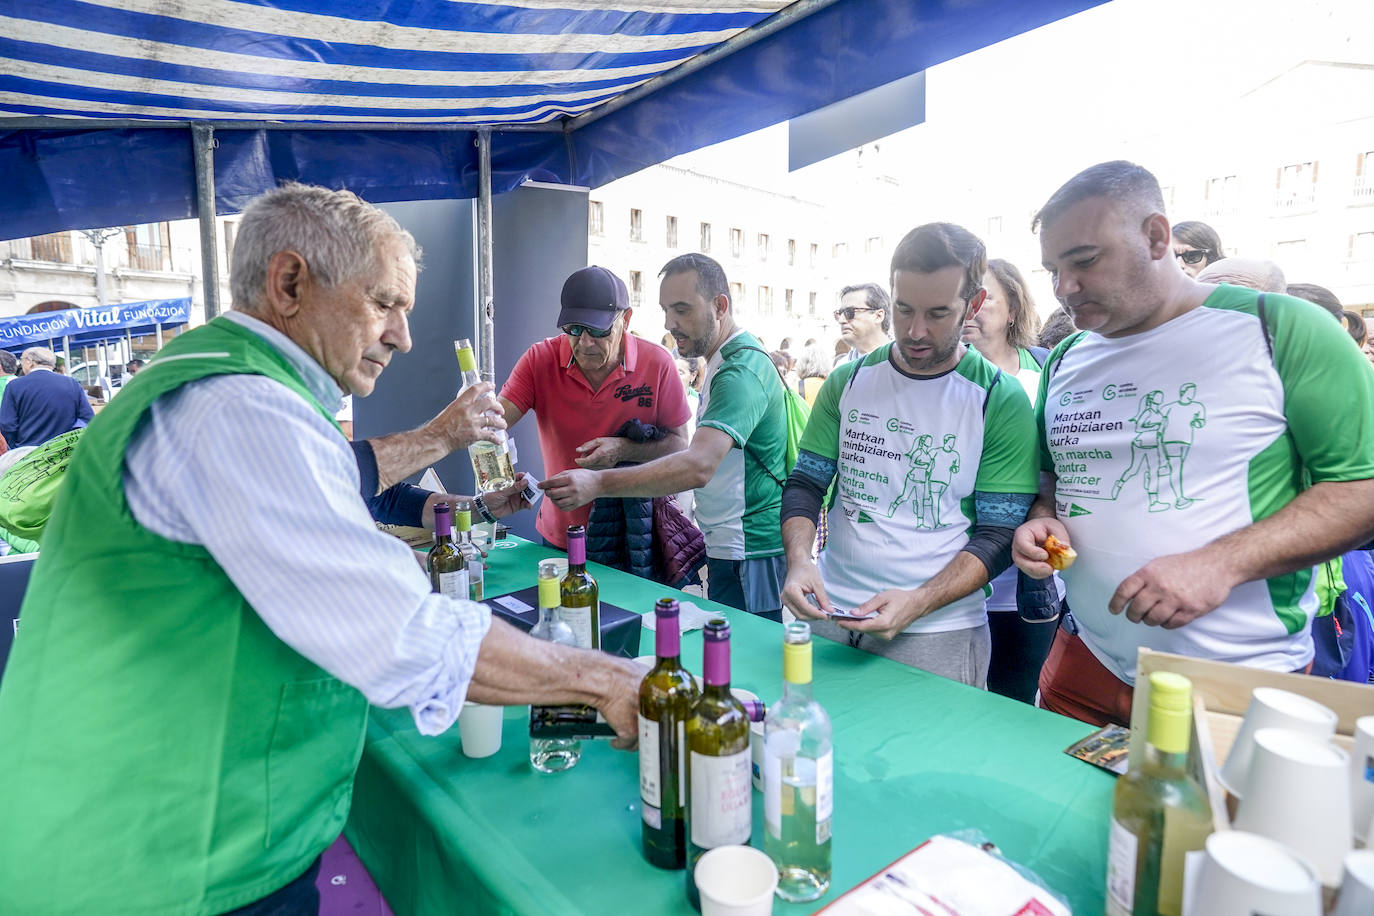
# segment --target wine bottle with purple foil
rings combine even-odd
[[[563,618],[573,630],[578,645],[584,648],[600,649],[599,589],[595,579],[586,571],[586,533],[583,525],[568,526],[567,535],[568,570],[560,584],[560,609]]]
[[[450,505],[441,501],[434,506],[435,540],[427,558],[427,569],[431,580],[432,590],[454,599],[470,599],[469,583],[466,557],[452,539],[452,519]]]
[[[639,694],[639,734],[638,743],[642,821],[642,849],[647,862],[661,868],[675,869],[684,867],[686,850],[685,821],[686,786],[685,773],[685,731],[686,721],[700,695],[694,679],[681,663],[680,650],[679,604],[676,599],[664,598],[655,605],[655,641],[657,662],[641,683]]]
[[[689,901],[698,910],[701,904],[694,878],[696,863],[707,850],[724,845],[749,845],[752,829],[752,794],[749,719],[741,703],[730,694],[729,623],[718,617],[709,621],[704,630],[703,692],[686,724],[687,760],[687,826],[688,842],[686,880]]]

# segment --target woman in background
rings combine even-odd
[[[1191,277],[1195,277],[1203,268],[1224,257],[1220,238],[1216,230],[1207,224],[1199,221],[1185,221],[1174,225],[1172,229],[1172,245],[1174,253],[1183,271]]]
[[[813,344],[805,349],[797,361],[795,369],[798,390],[809,406],[814,406],[815,399],[830,370],[830,361],[820,349]]]

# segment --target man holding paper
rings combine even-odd
[[[789,567],[782,601],[799,618],[815,620],[815,633],[977,687],[985,686],[991,647],[985,606],[986,584],[1009,565],[1012,535],[1032,502],[1037,485],[1033,415],[1022,386],[961,342],[963,323],[981,307],[986,259],[983,243],[962,227],[936,222],[914,229],[899,243],[892,260],[894,341],[836,369],[822,386],[800,446],[800,454],[782,495],[782,533]],[[837,489],[828,515],[829,539],[817,565],[810,556],[823,499],[833,481]],[[837,623],[824,619],[839,610],[848,614]]]

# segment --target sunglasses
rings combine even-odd
[[[613,328],[602,330],[593,328],[579,324],[572,324],[561,328],[562,332],[573,338],[577,338],[581,336],[585,333],[596,339],[604,339],[611,335]]]
[[[884,311],[883,309],[867,307],[860,308],[858,307],[847,307],[835,310],[833,314],[836,321],[843,320],[849,321],[853,320],[857,312],[864,311]]]
[[[1175,253],[1176,258],[1189,265],[1195,265],[1203,261],[1209,253],[1209,250],[1191,249]]]

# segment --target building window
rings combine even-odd
[[[643,283],[641,271],[631,270],[629,273],[629,301],[631,307],[639,307],[642,301]]]
[[[130,267],[141,270],[154,271],[171,270],[169,227],[167,222],[131,226],[125,232],[128,251],[128,262]]]
[[[1280,263],[1292,263],[1302,258],[1307,253],[1307,239],[1293,239],[1278,241],[1275,246],[1276,258]]]
[[[1209,178],[1205,187],[1205,202],[1204,211],[1210,215],[1215,215],[1236,212],[1239,190],[1239,183],[1236,175]]]
[[[666,224],[665,243],[668,248],[678,248],[678,219],[674,216],[668,216],[666,219]]]
[[[1365,202],[1374,201],[1374,150],[1361,153],[1357,156],[1354,186],[1354,196],[1358,199]]]
[[[796,260],[796,254],[797,244],[795,239],[787,239],[787,266],[795,266]]]
[[[832,258],[837,259],[844,257],[847,253],[847,243],[843,242],[833,243],[832,250]]]
[[[809,266],[814,269],[817,265],[819,251],[819,244],[815,243],[811,243],[809,247]]]
[[[770,239],[768,234],[764,233],[757,233],[756,244],[759,261],[767,261],[770,253]]]
[[[760,286],[757,291],[758,310],[761,315],[772,315],[772,301],[771,288],[767,286]]]
[[[786,289],[784,294],[785,310],[788,315],[792,315],[794,312],[794,290],[790,288]]]
[[[1315,202],[1315,189],[1317,177],[1317,163],[1312,161],[1283,166],[1277,171],[1276,182],[1276,206],[1281,210],[1289,210],[1309,207]]]
[[[988,217],[987,224],[987,233],[989,236],[1001,234],[1003,230],[1003,218],[999,216]]]
[[[630,241],[643,241],[643,218],[642,210],[636,209],[630,209]]]
[[[744,289],[743,284],[738,282],[733,282],[729,284],[732,305],[736,303],[743,305]]]
[[[710,223],[706,222],[700,222],[700,239],[699,250],[703,253],[709,253],[711,249],[712,235],[712,228]]]
[[[816,315],[818,294],[814,291],[808,293],[808,314],[814,317]],[[813,249],[817,246],[812,245]]]
[[[29,256],[32,260],[63,263],[73,263],[72,252],[72,241],[70,232],[56,232],[29,238]]]
[[[744,241],[744,233],[742,229],[731,228],[730,233],[730,248],[732,257],[737,258],[741,258],[743,253]]]
[[[1374,232],[1361,232],[1350,236],[1348,256],[1351,260],[1360,261],[1374,261]]]
[[[866,238],[865,245],[865,253],[870,254],[881,250],[882,246],[882,239],[878,236]]]
[[[589,201],[589,233],[593,236],[604,236],[604,204],[599,201]]]

